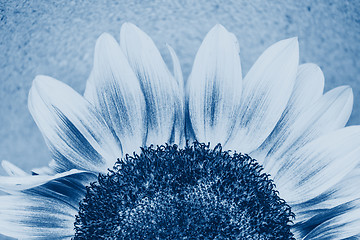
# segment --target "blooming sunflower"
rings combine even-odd
[[[237,38],[220,25],[216,25],[206,36],[197,53],[190,77],[184,82],[178,58],[172,48],[168,46],[173,62],[174,74],[170,73],[154,43],[145,33],[128,22],[121,27],[120,44],[108,34],[101,35],[96,44],[93,68],[83,97],[63,83],[46,76],[36,76],[29,94],[29,109],[49,148],[53,158],[48,167],[33,170],[31,175],[4,160],[1,165],[10,176],[1,177],[0,189],[8,193],[0,197],[0,233],[20,239],[301,239],[356,239],[360,237],[360,170],[359,166],[360,144],[360,126],[345,127],[352,110],[353,96],[351,88],[342,86],[323,94],[324,78],[320,68],[313,64],[298,65],[299,54],[297,38],[283,40],[269,47],[258,59],[243,80]]]

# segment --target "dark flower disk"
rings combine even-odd
[[[262,166],[249,156],[231,152],[223,151],[219,143],[213,150],[207,145],[195,142],[181,149],[176,145],[171,145],[143,148],[141,154],[132,156],[127,155],[125,159],[118,160],[113,169],[106,175],[100,174],[97,182],[92,183],[87,189],[86,197],[80,204],[80,209],[75,224],[76,235],[73,240],[88,239],[294,239],[290,229],[290,224],[294,216],[286,202],[278,196],[275,186],[267,174],[262,172]]]

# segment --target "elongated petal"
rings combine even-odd
[[[175,127],[175,131],[174,142],[180,145],[180,146],[184,146],[185,142],[185,100],[184,81],[183,77],[180,63],[175,51],[174,50],[171,46],[167,44],[167,47],[170,53],[172,59],[173,65],[173,70],[175,78],[178,84],[179,94],[179,106],[176,107]]]
[[[281,196],[290,204],[305,202],[323,193],[337,183],[353,169],[359,163],[360,145],[360,126],[354,126],[341,129],[325,135],[305,145],[289,157],[287,162],[281,168],[276,176],[273,177]]]
[[[224,144],[228,138],[236,120],[240,104],[242,87],[242,77],[239,53],[239,48],[237,40],[235,36],[220,25],[216,25],[206,36],[199,49],[195,59],[192,71],[187,84],[188,100],[187,98],[189,115],[196,139],[201,142],[211,142],[215,144],[220,143]]]
[[[109,127],[121,144],[124,153],[131,153],[143,145],[145,136],[146,123],[145,120],[145,101],[138,81],[119,45],[111,35],[104,33],[99,38],[96,43],[93,69],[89,79],[91,83],[87,84],[84,96],[95,106],[97,111],[101,113]]]
[[[291,39],[283,40],[269,47],[259,58],[244,79],[242,97],[237,124],[229,140],[226,148],[231,149],[235,149],[242,152],[249,153],[259,147],[273,130],[280,118],[288,102],[290,96],[292,92],[297,72],[299,55],[298,42],[296,37]]]
[[[260,147],[253,153],[250,154],[260,161],[263,159],[268,160],[272,160],[272,158],[266,158],[269,152],[278,149],[282,144],[286,142],[287,137],[291,134],[291,127],[297,120],[301,118],[301,114],[314,104],[323,94],[324,84],[324,77],[322,71],[317,65],[308,63],[299,66],[295,83],[294,88],[287,105],[279,121],[272,132]],[[263,165],[267,163],[262,162]]]
[[[311,231],[304,239],[305,240],[339,239],[358,239],[360,236],[360,200],[359,200],[348,203],[353,205],[352,209],[329,220],[321,224]]]
[[[102,118],[95,110],[92,105],[76,92],[66,85],[54,79],[44,76],[38,76],[33,82],[29,95],[29,110],[42,133],[52,153],[54,159],[58,164],[66,169],[76,168],[89,170],[97,172],[104,172],[115,163],[116,159],[121,156],[121,150],[108,127]]]
[[[146,103],[147,135],[146,145],[153,144],[163,144],[170,141],[173,137],[176,120],[176,109],[179,105],[179,88],[176,81],[167,68],[159,52],[151,38],[134,25],[129,23],[122,24],[120,39],[120,45],[128,59],[129,63],[140,82],[141,88],[144,94]]]
[[[67,166],[60,165],[54,160],[52,159],[48,164],[48,166],[41,167],[39,168],[35,168],[31,170],[32,175],[54,175],[58,173],[61,173],[66,172],[73,169],[71,169],[66,167]]]
[[[62,178],[70,175],[82,173],[85,171],[83,171],[78,170],[74,169],[66,172],[53,175],[37,175],[35,176],[29,175],[13,177],[8,177],[0,176],[0,190],[10,193],[18,192],[21,191],[39,186],[55,179]]]
[[[3,168],[9,176],[16,176],[14,177],[20,176],[24,176],[29,175],[24,171],[13,164],[5,160],[4,159],[1,163],[1,164]]]
[[[296,222],[303,222],[308,220],[316,215],[316,211],[320,209],[330,209],[353,201],[360,198],[360,191],[358,191],[360,183],[360,168],[356,168],[346,175],[343,179],[323,193],[308,201],[298,204],[292,205],[293,212],[296,212]]]
[[[271,148],[267,155],[268,162],[264,166],[274,177],[277,173],[277,170],[286,162],[289,155],[309,142],[324,134],[344,127],[351,113],[353,102],[353,94],[351,88],[347,87],[339,87],[332,90],[327,93],[317,101],[307,108],[308,109],[298,116],[297,119],[282,132],[278,133],[279,137],[278,141]]]
[[[16,238],[23,239],[70,239],[74,234],[74,228],[73,224],[77,211],[71,206],[63,202],[56,199],[47,198],[39,196],[33,196],[19,195],[13,196],[9,195],[7,196],[0,196],[0,233],[9,236]]]
[[[57,199],[70,205],[75,209],[78,210],[79,206],[79,202],[85,197],[86,191],[86,186],[93,182],[97,181],[97,175],[91,172],[73,172],[75,173],[64,175],[58,175],[57,178],[53,178],[50,180],[40,185],[30,188],[23,189],[22,191],[16,193],[16,195],[22,194],[27,195],[41,196],[53,199]]]

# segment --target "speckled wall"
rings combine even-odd
[[[360,0],[318,1],[266,1],[262,0],[242,1],[237,0],[231,1],[101,1],[7,1],[1,0],[0,7],[0,160],[8,160],[27,170],[47,164],[49,154],[41,135],[27,110],[27,97],[32,81],[37,74],[49,75],[68,84],[76,90],[82,93],[85,87],[85,83],[92,66],[93,51],[97,37],[103,32],[108,32],[118,38],[121,24],[127,21],[135,23],[152,37],[163,55],[166,62],[171,66],[170,58],[164,43],[169,43],[178,53],[185,77],[189,74],[195,54],[205,34],[215,23],[221,23],[238,37],[243,70],[245,74],[257,58],[267,47],[279,40],[298,35],[300,46],[300,63],[311,62],[318,64],[322,68],[326,80],[325,91],[341,85],[350,85],[354,92],[354,109],[348,125],[360,124],[360,65],[359,61],[360,51]]]

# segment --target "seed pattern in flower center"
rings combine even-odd
[[[207,145],[195,142],[182,149],[175,145],[169,145],[143,148],[139,155],[129,156],[122,160],[118,160],[113,169],[106,175],[99,175],[97,182],[91,184],[87,189],[86,197],[80,204],[80,210],[76,217],[75,228],[76,232],[74,240],[87,239],[294,239],[290,229],[291,220],[294,216],[286,202],[278,196],[270,176],[262,172],[262,167],[253,159],[247,155],[223,151],[219,143],[213,150]]]

